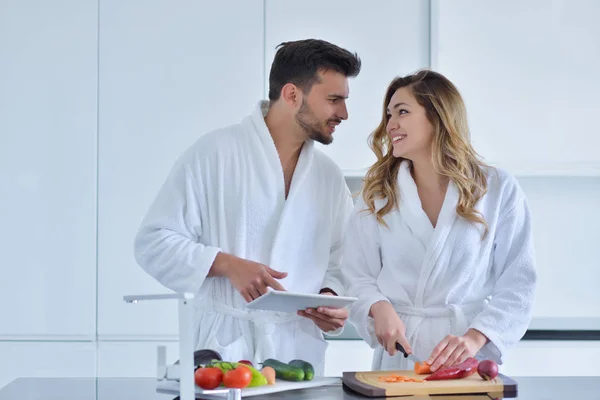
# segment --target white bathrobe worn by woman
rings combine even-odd
[[[135,241],[135,258],[143,269],[165,286],[177,292],[191,292],[195,294],[195,328],[197,349],[208,348],[218,351],[225,360],[235,361],[246,359],[259,363],[270,357],[286,362],[298,357],[312,363],[316,374],[322,373],[327,344],[320,330],[311,320],[292,314],[248,310],[244,299],[225,277],[207,277],[217,253],[221,251],[266,265],[289,275],[279,281],[288,292],[317,293],[326,286],[342,296],[344,292],[340,269],[343,233],[353,206],[351,196],[340,169],[309,140],[303,145],[286,200],[283,172],[276,148],[264,120],[267,110],[267,102],[261,102],[254,112],[240,123],[203,135],[177,162],[144,219]]]
[[[526,199],[515,178],[501,169],[487,168],[488,191],[476,206],[489,226],[489,234],[482,240],[483,225],[459,217],[456,212],[459,195],[454,182],[449,184],[435,228],[423,210],[416,186],[410,172],[410,161],[403,160],[398,174],[399,208],[387,214],[384,218],[389,228],[377,223],[375,215],[361,211],[367,209],[362,198],[358,200],[348,226],[342,271],[347,287],[346,295],[359,297],[351,309],[350,320],[360,335],[375,351],[372,366],[374,370],[412,369],[414,364],[399,353],[392,357],[380,346],[375,335],[374,320],[369,314],[372,305],[381,300],[390,302],[406,326],[406,337],[418,359],[427,360],[436,345],[449,334],[460,336],[473,328],[483,333],[490,340],[478,354],[477,358],[490,358],[501,364],[506,353],[524,334],[530,321],[536,278],[530,214]],[[376,200],[377,210],[385,206],[386,200]]]

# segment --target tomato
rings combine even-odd
[[[243,365],[239,365],[238,367],[233,370],[227,371],[223,377],[223,384],[228,388],[239,388],[241,389],[247,387],[250,383],[252,379],[252,373],[249,368]]]
[[[223,375],[222,371],[218,368],[199,368],[194,372],[195,383],[200,387],[207,390],[215,389],[217,387],[221,384],[223,379]]]

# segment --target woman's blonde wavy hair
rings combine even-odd
[[[480,161],[470,142],[470,136],[464,102],[457,88],[442,74],[428,70],[421,70],[413,74],[394,79],[387,89],[383,105],[383,116],[379,125],[369,138],[369,145],[377,157],[376,163],[369,168],[364,180],[363,198],[367,207],[366,211],[375,214],[378,222],[387,227],[383,217],[399,205],[399,194],[397,190],[397,176],[402,159],[394,157],[390,139],[386,131],[387,121],[387,108],[394,93],[400,88],[407,87],[420,105],[425,109],[426,115],[434,130],[432,152],[432,162],[435,171],[454,182],[459,192],[459,199],[456,211],[459,216],[475,223],[481,223],[484,227],[484,238],[488,232],[488,226],[480,213],[473,208],[487,191],[487,180],[482,168],[488,166]],[[376,210],[375,199],[387,199],[387,203],[381,209]]]

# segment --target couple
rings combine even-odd
[[[481,164],[470,144],[464,104],[457,90],[445,77],[427,70],[392,81],[384,98],[382,121],[370,138],[378,161],[367,172],[361,197],[355,207],[343,175],[335,163],[314,147],[314,141],[331,144],[336,126],[347,119],[348,78],[358,76],[362,64],[357,55],[322,40],[305,40],[280,44],[269,74],[269,102],[261,102],[250,116],[238,123],[202,135],[176,163],[146,215],[135,240],[135,258],[143,269],[165,286],[177,292],[196,293],[194,322],[197,348],[212,348],[233,362],[245,358],[257,363],[272,357],[286,362],[297,357],[313,363],[316,374],[323,374],[326,343],[322,333],[339,334],[347,318],[375,351],[373,369],[412,369],[411,361],[396,355],[395,342],[433,364],[432,369],[461,362],[468,357],[478,355],[501,362],[507,350],[521,338],[528,326],[536,277],[531,235],[531,222],[525,198],[513,176]],[[358,301],[349,309],[306,310],[294,315],[247,310],[244,306],[270,289],[358,297]]]

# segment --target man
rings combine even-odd
[[[135,258],[144,270],[165,286],[177,292],[191,292],[196,294],[194,321],[197,347],[215,349],[228,361],[248,359],[256,363],[272,357],[286,362],[298,357],[312,363],[317,374],[323,372],[326,343],[321,332],[334,332],[343,326],[348,316],[346,309],[306,310],[294,315],[248,310],[244,305],[265,293],[269,289],[338,295],[343,291],[340,267],[345,224],[353,206],[343,175],[335,163],[314,147],[314,141],[331,144],[336,126],[348,118],[346,100],[349,94],[348,78],[357,76],[362,65],[358,56],[327,42],[319,40],[303,40],[280,44],[270,71],[269,102],[260,102],[252,114],[237,124],[206,133],[180,157],[149,210],[135,239]]]

